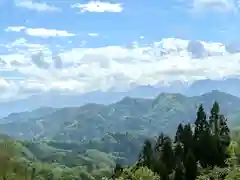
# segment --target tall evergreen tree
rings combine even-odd
[[[174,151],[173,153],[172,143],[171,139],[168,137],[166,137],[164,141],[161,153],[161,160],[160,162],[165,164],[166,169],[169,175],[171,173],[174,168],[175,164]]]
[[[181,162],[178,162],[176,166],[175,172],[174,175],[174,180],[185,180],[184,168]]]
[[[169,180],[170,179],[169,176],[166,165],[164,163],[160,163],[159,165],[159,169],[160,179],[163,180]]]
[[[194,136],[194,144],[193,142],[194,147],[195,148],[193,148],[196,160],[200,160],[200,163],[204,166],[206,165],[205,158],[205,150],[206,144],[205,144],[206,139],[205,138],[209,137],[209,133],[210,131],[209,127],[209,123],[208,123],[206,114],[202,105],[202,104],[198,107],[197,115],[195,123]]]
[[[220,127],[220,135],[223,136],[229,136],[230,132],[230,130],[227,124],[227,119],[224,115],[220,115],[219,117],[220,125],[219,123]]]
[[[186,124],[184,127],[182,135],[182,140],[184,152],[185,156],[186,154],[188,150],[188,149],[192,149],[193,147],[193,134],[192,129],[190,124]]]
[[[174,149],[174,155],[176,163],[184,161],[183,160],[183,149],[181,144],[179,143],[177,143]]]
[[[194,142],[195,143],[195,147],[194,152],[196,160],[198,160],[200,163],[202,167],[206,168],[209,164],[209,160],[213,158],[211,157],[212,153],[212,146],[213,148],[212,136],[210,130],[206,130],[206,131],[199,134],[199,139]]]
[[[174,141],[174,143],[181,142],[182,142],[182,138],[183,128],[182,124],[180,123],[177,129]]]
[[[166,138],[166,136],[162,133],[161,132],[156,141],[155,147],[154,148],[155,152],[160,153],[163,145]]]
[[[146,166],[151,169],[151,165],[153,164],[153,153],[152,144],[150,140],[146,140],[144,143],[142,152],[141,152],[140,156],[140,160],[141,164],[144,164],[142,165]]]
[[[197,175],[197,163],[194,155],[190,149],[189,149],[184,161],[185,173],[186,180],[195,180]]]
[[[208,126],[207,117],[203,107],[202,104],[199,107],[198,112],[197,110],[197,115],[195,123],[195,127],[194,134],[195,139],[198,139],[200,134],[205,131],[207,130]]]
[[[220,112],[219,104],[215,101],[211,109],[209,120],[210,125],[211,127],[212,133],[218,135],[219,133],[219,110]]]
[[[212,131],[214,137],[212,137],[212,152],[213,156],[212,160],[214,160],[215,161],[211,163],[214,165],[223,166],[225,165],[225,161],[228,157],[227,154],[227,150],[228,146],[230,143],[230,133],[229,129],[227,125],[227,118],[225,118],[225,116],[220,114],[220,110],[219,105],[217,102],[215,102],[211,110],[211,114],[209,118],[209,122],[211,123]]]

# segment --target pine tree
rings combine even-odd
[[[227,124],[227,119],[224,115],[220,114],[220,110],[219,105],[217,102],[215,102],[211,110],[211,115],[209,118],[209,122],[210,122],[212,126],[212,143],[211,143],[213,148],[212,150],[212,154],[214,154],[211,159],[215,161],[211,163],[214,165],[223,166],[225,165],[225,161],[228,157],[227,152],[228,145],[229,145],[231,140],[230,136],[230,132],[228,127]]]
[[[181,162],[178,162],[176,166],[174,177],[174,180],[185,180],[184,168]]]
[[[185,156],[188,150],[189,149],[193,149],[193,134],[192,129],[190,124],[186,124],[184,127],[182,135],[182,140],[184,152]]]
[[[207,137],[209,137],[209,131],[210,133],[209,125],[207,119],[206,112],[205,114],[204,109],[202,105],[200,105],[198,111],[197,110],[197,115],[195,123],[194,136],[194,144],[193,142],[194,147],[195,148],[193,148],[196,160],[200,160],[200,164],[204,166],[206,165],[205,155],[206,151],[205,153],[206,142],[205,142]]]
[[[227,124],[227,117],[226,119],[224,115],[220,115],[219,119],[220,123],[220,127],[219,128],[220,130],[219,135],[220,133],[220,138],[222,142],[225,146],[228,146],[230,144],[231,140],[230,134],[230,130]]]
[[[153,163],[153,153],[152,144],[150,140],[146,140],[144,143],[143,149],[141,154],[140,157],[140,162],[145,166],[146,166],[151,169],[151,167]]]
[[[189,149],[184,161],[185,173],[186,180],[195,180],[197,175],[197,163],[195,158],[194,155],[190,149]]]
[[[161,154],[161,160],[160,162],[165,164],[166,169],[168,174],[170,174],[174,168],[175,164],[174,151],[173,153],[172,143],[171,139],[168,137],[166,137],[163,144]]]
[[[220,115],[219,117],[220,125],[220,135],[223,136],[229,136],[230,132],[229,128],[227,124],[227,117],[226,119],[224,115]]]
[[[183,149],[181,144],[179,143],[177,143],[174,149],[174,153],[175,161],[178,162],[182,162],[183,158]]]
[[[183,127],[181,123],[180,123],[177,129],[174,141],[174,143],[181,142],[182,142],[182,137]]]
[[[199,108],[197,112],[197,117],[195,122],[195,126],[194,135],[195,139],[198,139],[200,134],[205,131],[206,131],[207,127],[208,129],[208,124],[206,114],[204,111],[204,109],[202,105],[202,103],[199,107]]]
[[[200,163],[202,167],[206,168],[209,164],[209,160],[210,160],[213,158],[211,157],[213,152],[212,150],[213,145],[212,138],[213,138],[210,132],[210,130],[205,130],[207,131],[203,132],[199,135],[199,139],[196,141],[195,142],[195,148],[194,152],[196,160],[198,160]]]
[[[159,166],[159,171],[160,179],[163,180],[169,180],[170,179],[169,176],[166,166],[164,163],[160,163]]]
[[[215,101],[211,109],[211,113],[210,111],[211,114],[209,118],[209,122],[211,127],[212,133],[218,135],[219,133],[219,110],[220,112],[219,104]]]
[[[155,150],[156,152],[160,152],[166,138],[166,136],[162,133],[161,132],[157,139],[155,146]]]

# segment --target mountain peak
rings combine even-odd
[[[220,98],[220,96],[224,97],[228,96],[226,97],[232,97],[237,98],[237,97],[227,93],[223,92],[219,90],[213,90],[210,92],[208,92],[202,95],[203,96],[215,96],[213,97],[219,96]]]
[[[132,98],[128,96],[125,97],[118,102],[117,103],[117,104],[121,104],[126,105],[130,104],[136,100],[135,98]]]

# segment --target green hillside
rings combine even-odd
[[[176,94],[162,93],[154,99],[136,99],[127,97],[118,102],[108,105],[89,104],[79,107],[70,107],[58,109],[48,108],[44,108],[29,112],[18,113],[12,114],[0,120],[0,132],[8,135],[14,138],[22,140],[31,140],[29,139],[42,140],[69,141],[81,141],[104,137],[108,133],[136,133],[145,136],[152,136],[157,135],[159,131],[161,131],[171,136],[175,133],[174,130],[180,122],[189,122],[195,119],[195,113],[198,106],[201,102],[208,111],[215,100],[221,104],[222,112],[228,116],[230,125],[237,126],[240,109],[240,99],[231,95],[217,91],[210,92],[201,96],[191,97],[187,97],[180,94]]]
[[[191,123],[179,124],[175,131],[173,139],[159,131],[156,137],[145,136],[135,133],[109,133],[102,137],[95,138],[89,141],[56,141],[52,140],[38,141],[23,141],[15,140],[6,135],[0,135],[0,178],[6,180],[99,180],[108,179],[112,177],[116,180],[123,180],[127,179],[138,180],[158,180],[162,179],[171,180],[228,180],[239,179],[240,175],[240,131],[234,130],[231,136],[228,126],[228,119],[223,114],[217,103],[213,103],[212,109],[205,114],[205,110],[199,105],[195,119]],[[164,98],[176,106],[181,107],[173,97],[165,95],[158,98]],[[162,106],[159,99],[151,105],[157,109]],[[129,104],[129,99],[123,99],[127,104],[122,103],[124,106]],[[226,112],[231,110],[226,108]]]

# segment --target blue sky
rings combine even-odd
[[[31,94],[49,91],[75,91],[79,93],[95,90],[107,90],[113,87],[122,89],[127,88],[134,84],[153,84],[178,80],[183,81],[192,81],[205,78],[221,78],[227,76],[240,74],[239,68],[240,46],[238,33],[240,28],[240,12],[238,0],[156,0],[149,1],[143,0],[107,0],[103,1],[69,0],[0,0],[0,56],[1,60],[0,81],[1,97],[14,97],[27,92]]]
[[[106,3],[110,3],[110,9],[115,7],[114,3],[120,3],[122,8],[121,12],[89,12],[79,13],[81,8],[71,8],[74,4],[79,3],[86,4],[92,1],[82,1],[72,0],[68,1],[60,0],[15,0],[1,0],[1,14],[0,18],[1,38],[7,41],[20,35],[24,36],[24,34],[9,33],[5,33],[4,29],[10,26],[25,26],[31,28],[59,29],[78,34],[78,36],[73,37],[75,41],[84,39],[85,38],[90,40],[88,45],[93,46],[101,46],[107,44],[123,44],[138,40],[140,36],[144,36],[146,41],[154,41],[157,39],[172,37],[187,39],[193,39],[209,41],[231,41],[236,39],[240,23],[239,18],[239,14],[236,9],[237,4],[230,0],[189,0],[183,1],[179,0],[159,1],[154,0],[152,1],[134,0],[130,1],[123,0],[115,1],[101,1]],[[93,39],[86,36],[92,32],[102,35],[98,38]],[[198,7],[194,7],[194,1],[199,1]],[[46,7],[41,9],[37,7],[44,3]],[[105,8],[103,3],[101,8]],[[216,2],[211,4],[210,1]],[[24,1],[28,3],[23,4]]]

